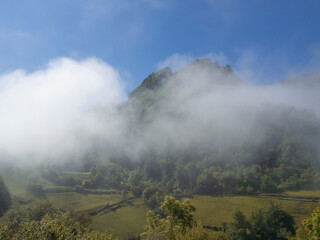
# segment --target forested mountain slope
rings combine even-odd
[[[92,168],[88,187],[99,186],[121,188],[126,186],[138,196],[142,196],[150,206],[156,206],[165,194],[172,194],[183,196],[194,194],[250,194],[279,192],[290,189],[316,188],[319,183],[318,169],[319,165],[320,122],[317,113],[317,105],[296,104],[292,99],[302,93],[300,88],[294,88],[289,79],[274,86],[253,86],[243,82],[236,77],[229,65],[224,67],[208,59],[196,60],[177,72],[173,72],[167,68],[151,74],[134,90],[129,95],[128,100],[117,106],[113,113],[118,117],[113,129],[118,129],[117,135],[100,134],[96,139],[85,159]],[[100,122],[109,123],[103,108],[93,109],[90,114],[100,113]]]

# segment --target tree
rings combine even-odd
[[[229,240],[245,240],[252,239],[252,236],[250,236],[250,232],[251,226],[250,222],[247,220],[245,216],[241,211],[237,210],[234,215],[233,218],[234,219],[232,223],[231,223],[227,232],[227,236]]]
[[[276,193],[280,192],[280,191],[275,183],[270,176],[264,175],[263,175],[261,179],[261,183],[260,188],[262,192],[267,193]]]
[[[61,213],[47,214],[39,220],[35,220],[25,219],[21,222],[19,224],[15,224],[13,221],[1,222],[0,227],[0,239],[4,240],[8,240],[29,239],[39,239],[62,240],[84,240],[88,239],[101,240],[111,240],[112,236],[92,231],[88,228],[82,225],[78,222],[73,220],[69,213]]]
[[[313,212],[311,216],[311,218],[305,219],[302,221],[302,225],[298,228],[297,233],[296,239],[299,240],[319,240],[320,238],[320,207],[317,207]]]
[[[264,209],[259,211],[255,214],[252,214],[251,219],[251,223],[252,227],[251,230],[253,235],[253,239],[279,240],[284,240],[291,236],[295,234],[294,224],[294,220],[292,216],[283,210],[278,206],[272,203]]]
[[[196,209],[189,201],[185,201],[181,202],[177,200],[171,196],[166,196],[160,207],[160,209],[164,212],[165,216],[163,219],[160,215],[156,215],[152,212],[150,210],[147,214],[147,224],[145,228],[145,232],[141,235],[143,239],[154,239],[154,235],[158,237],[155,239],[175,239],[178,234],[184,235],[187,229],[192,227],[196,225],[196,222],[192,214]]]
[[[219,184],[218,179],[214,178],[210,173],[203,173],[198,176],[197,181],[196,189],[196,193],[203,194],[217,194],[221,193],[221,187]]]
[[[256,213],[252,213],[251,217],[247,220],[243,213],[239,211],[235,211],[234,220],[229,226],[227,230],[226,235],[227,239],[234,240],[285,240],[294,235],[295,231],[294,226],[294,221],[292,216],[282,210],[278,206],[271,203],[268,207],[259,211]]]
[[[163,203],[161,204],[160,209],[164,211],[167,216],[167,220],[169,220],[171,226],[176,225],[177,225],[182,228],[183,233],[185,231],[186,227],[191,227],[195,224],[195,220],[192,214],[196,209],[188,200],[182,202],[182,203],[171,196],[166,196]]]

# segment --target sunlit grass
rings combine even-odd
[[[143,231],[146,221],[146,217],[147,207],[142,204],[142,199],[138,199],[131,202],[135,205],[133,206],[126,206],[111,212],[93,217],[92,227],[95,229],[103,232],[112,233],[116,236],[119,236],[120,238],[124,238],[128,236],[128,234],[134,235],[134,236],[139,234]]]
[[[122,200],[122,196],[120,194],[106,195],[99,195],[91,194],[85,195],[73,192],[70,192],[66,193],[47,193],[46,195],[48,200],[52,203],[55,208],[60,209],[72,209],[76,211],[88,211],[94,208],[118,202]]]
[[[314,198],[312,197],[320,198],[320,191],[312,191],[308,190],[305,190],[301,191],[287,191],[284,193],[286,196],[295,197],[305,197]]]
[[[259,198],[242,196],[228,197],[195,196],[191,201],[197,209],[195,213],[195,217],[206,225],[217,226],[221,226],[221,222],[231,222],[233,214],[236,210],[242,211],[246,216],[250,216],[251,212],[256,211],[268,205],[271,201],[276,204],[280,204],[280,207],[292,215],[297,223],[300,223],[304,218],[309,217],[312,212],[315,208],[319,206],[319,202],[307,202],[299,201],[283,200],[272,198]]]

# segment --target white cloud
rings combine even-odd
[[[48,148],[55,146],[58,142],[57,149],[62,147],[69,141],[67,139],[61,139],[69,123],[79,116],[83,111],[102,102],[114,102],[123,100],[125,97],[123,85],[118,72],[111,66],[100,60],[93,58],[77,61],[67,58],[60,58],[52,61],[43,69],[31,73],[27,73],[22,70],[17,70],[0,76],[0,152],[21,156],[32,154],[38,157],[44,157],[43,153],[49,153]],[[62,140],[66,142],[61,143]]]

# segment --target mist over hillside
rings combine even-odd
[[[102,74],[109,74],[110,84],[102,87],[96,85],[100,93],[99,97],[95,96],[95,89],[88,95],[78,97],[80,101],[64,101],[58,96],[54,96],[47,100],[56,111],[49,111],[45,102],[42,108],[35,108],[29,103],[34,114],[23,115],[24,111],[18,110],[14,105],[10,111],[2,108],[2,115],[6,117],[0,125],[4,134],[1,141],[2,162],[13,158],[23,163],[60,162],[70,161],[75,162],[95,161],[99,162],[114,161],[138,161],[153,157],[183,157],[199,159],[217,153],[229,153],[240,151],[247,155],[253,154],[263,145],[270,144],[270,149],[276,148],[283,141],[288,138],[305,143],[314,155],[318,151],[320,131],[319,117],[320,83],[319,74],[292,76],[277,84],[264,86],[257,86],[246,84],[234,74],[230,65],[220,66],[218,62],[213,62],[209,59],[197,59],[176,72],[172,72],[168,67],[155,73],[151,73],[141,84],[129,94],[129,99],[120,103],[112,103],[116,96],[122,95],[117,74],[110,66],[107,71],[101,62],[89,61]],[[69,109],[64,105],[78,106],[78,114],[68,119]],[[259,161],[252,156],[246,156],[240,161]],[[64,60],[63,64],[77,68],[76,63]],[[98,74],[95,80],[97,84],[105,84]],[[9,92],[4,90],[0,97],[6,100],[5,95]],[[19,126],[14,132],[7,129],[7,125],[13,129]],[[91,106],[81,101],[92,101]],[[82,62],[84,71],[87,62]],[[86,104],[90,108],[83,112]],[[12,83],[12,90],[18,84]],[[85,95],[87,90],[78,93]],[[19,121],[29,124],[20,125]],[[75,82],[80,77],[74,76]],[[36,76],[29,76],[30,80]],[[23,105],[18,107],[24,109]]]
[[[80,127],[85,134],[84,139],[96,139],[84,147],[92,146],[88,150],[95,159],[116,161],[125,159],[135,161],[144,160],[151,157],[184,157],[197,159],[217,153],[230,153],[240,151],[247,155],[257,151],[263,146],[270,144],[269,149],[277,149],[279,144],[289,137],[305,144],[314,153],[318,152],[320,131],[318,103],[320,99],[318,94],[319,84],[311,84],[303,79],[309,76],[296,76],[294,80],[288,79],[278,84],[265,86],[254,86],[246,84],[236,77],[229,65],[224,67],[208,59],[194,61],[177,72],[173,72],[167,68],[151,74],[134,90],[129,95],[129,99],[114,108],[106,107],[92,109],[79,121]],[[252,156],[247,156],[243,161],[260,161]],[[91,132],[92,125],[87,121],[94,121],[94,126],[99,131]],[[314,82],[320,79],[314,76]]]

